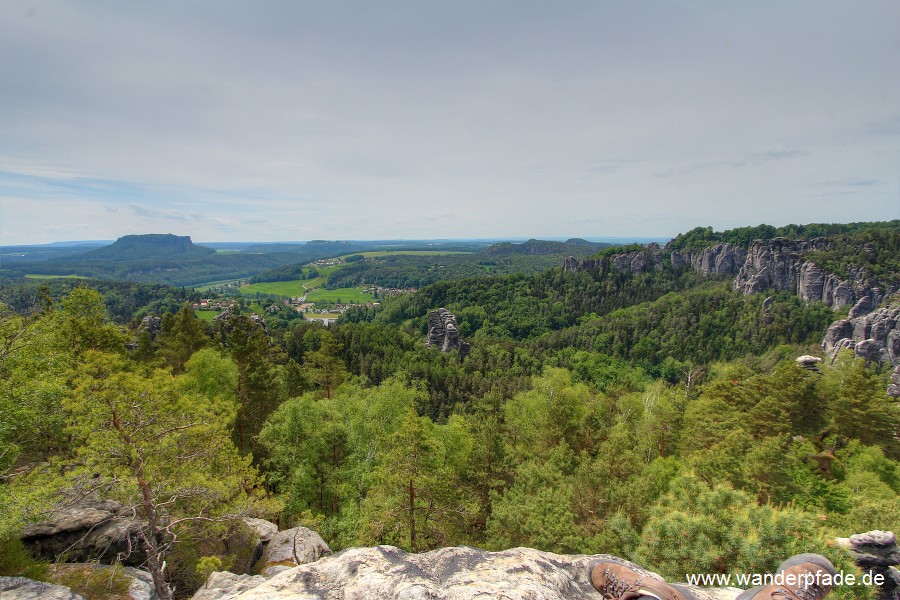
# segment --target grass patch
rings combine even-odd
[[[0,576],[21,577],[42,581],[46,580],[49,566],[49,562],[34,558],[18,538],[0,538]]]
[[[212,323],[213,319],[220,313],[218,311],[206,310],[195,310],[195,315],[201,320],[208,323]]]
[[[307,293],[303,286],[305,283],[311,290],[314,286],[310,283],[322,280],[323,278],[309,280],[298,280],[271,282],[258,283],[242,286],[239,290],[242,295],[251,295],[257,293],[269,294],[288,297],[297,297],[302,296]]]
[[[307,300],[310,302],[331,302],[352,303],[363,303],[373,300],[373,295],[363,292],[361,288],[339,288],[334,290],[324,289],[316,289],[307,294]]]
[[[51,566],[48,572],[48,580],[52,583],[68,587],[77,593],[90,600],[130,600],[129,588],[132,580],[124,574],[124,568],[117,566],[111,567],[92,564],[67,564],[61,563]]]
[[[41,280],[48,279],[90,279],[90,277],[77,275],[56,275],[34,274],[26,274],[24,278],[31,279]]]
[[[195,290],[201,292],[209,291],[210,288],[222,286],[230,284],[235,284],[239,282],[247,279],[246,276],[245,278],[224,280],[209,282],[205,282],[199,285],[190,286]]]

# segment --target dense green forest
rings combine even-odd
[[[565,242],[530,240],[520,243],[504,242],[477,249],[477,252],[439,255],[408,255],[400,253],[369,257],[355,255],[348,257],[343,267],[329,274],[325,287],[331,289],[354,287],[362,285],[375,285],[391,288],[418,288],[438,282],[482,276],[524,273],[529,274],[544,271],[560,264],[568,256],[585,257],[612,244],[573,239]],[[250,282],[286,281],[316,277],[318,273],[315,268],[298,264],[293,264],[271,269],[254,276]]]
[[[746,247],[755,240],[769,240],[779,237],[808,240],[836,236],[843,234],[854,234],[873,229],[886,229],[894,231],[900,230],[900,219],[887,222],[861,222],[845,224],[826,224],[822,223],[803,225],[792,224],[780,227],[763,224],[758,226],[744,227],[718,232],[709,227],[698,227],[675,237],[666,247],[674,250],[689,249],[697,250],[718,243],[726,243]]]
[[[0,321],[0,541],[9,546],[23,524],[47,514],[63,490],[98,493],[134,505],[141,517],[159,522],[155,548],[170,566],[147,565],[184,592],[198,587],[197,563],[207,555],[203,539],[223,535],[219,525],[235,515],[254,515],[315,529],[333,548],[386,543],[417,551],[460,543],[493,549],[526,546],[563,553],[611,553],[632,559],[673,579],[690,572],[765,572],[793,553],[822,551],[847,570],[854,567],[827,540],[873,529],[900,530],[900,405],[885,394],[888,371],[845,354],[808,371],[793,360],[803,353],[821,354],[820,341],[836,314],[824,304],[806,304],[791,294],[742,296],[725,281],[671,268],[630,276],[613,269],[568,273],[558,266],[534,272],[436,281],[411,295],[386,299],[379,308],[359,308],[328,328],[299,319],[259,321],[239,312],[208,325],[194,316],[190,291],[140,284],[26,286],[6,291]],[[460,335],[473,345],[467,357],[424,348],[428,313],[444,306],[457,316]],[[827,256],[837,264],[856,254],[856,235],[868,235],[879,264],[896,274],[897,247],[879,233],[841,230]],[[162,315],[159,333],[140,328],[139,315]],[[846,587],[837,595],[864,597],[867,590]]]

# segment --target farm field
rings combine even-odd
[[[317,279],[311,280],[298,280],[257,283],[243,286],[239,289],[242,295],[251,295],[256,293],[271,294],[282,296],[297,297],[302,296],[307,293],[303,286],[304,284],[312,290]]]
[[[192,286],[196,291],[201,292],[209,291],[210,288],[224,286],[230,284],[236,284],[242,281],[247,278],[240,279],[232,279],[209,282],[206,282],[201,285],[197,286]]]
[[[343,303],[363,303],[371,301],[373,298],[372,294],[365,293],[359,288],[340,288],[335,290],[323,289],[316,289],[307,294],[307,300],[310,302],[336,302],[339,300]]]

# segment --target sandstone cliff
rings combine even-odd
[[[470,349],[470,344],[462,340],[459,335],[456,317],[444,308],[428,312],[428,332],[425,342],[426,348],[437,347],[443,352],[457,351],[461,357],[466,356]]]
[[[782,238],[753,242],[747,249],[727,243],[722,243],[699,250],[662,248],[654,243],[641,250],[578,261],[573,256],[566,259],[563,267],[566,272],[588,271],[606,274],[611,268],[623,273],[636,274],[670,268],[677,270],[691,269],[704,276],[717,277],[734,277],[734,289],[744,294],[750,294],[774,291],[788,291],[808,302],[820,301],[834,308],[854,305],[865,297],[871,307],[877,306],[890,294],[897,291],[895,286],[886,286],[867,278],[863,269],[852,268],[845,274],[829,273],[805,257],[808,252],[827,249],[831,242],[825,238],[807,241],[793,241]]]
[[[854,305],[861,299],[868,296],[873,306],[879,304],[894,289],[885,289],[876,282],[866,279],[863,269],[851,268],[847,274],[829,273],[813,262],[804,258],[805,252],[826,249],[830,242],[825,239],[806,241],[792,241],[780,238],[763,242],[753,242],[747,252],[747,257],[734,282],[735,289],[747,294],[772,290],[777,291],[790,291],[808,302],[820,301],[834,308]]]
[[[724,243],[695,251],[662,249],[656,244],[650,244],[645,249],[607,256],[595,259],[586,259],[579,261],[573,257],[567,257],[563,269],[568,272],[591,271],[608,271],[611,267],[622,273],[637,274],[652,271],[660,271],[668,267],[678,270],[690,268],[705,276],[729,277],[736,275],[743,264],[747,253],[743,248]]]
[[[866,360],[893,366],[892,382],[888,389],[888,394],[894,397],[900,397],[900,303],[893,303],[888,306],[867,313],[866,309],[871,306],[871,298],[867,296],[859,300],[850,313],[849,318],[836,321],[829,327],[822,343],[823,350],[834,358],[841,350],[852,350],[855,355]]]

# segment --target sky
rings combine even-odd
[[[277,241],[322,239],[671,236],[700,225],[721,229],[751,225],[900,219],[900,3],[895,0],[811,0],[734,2],[674,0],[233,1],[3,0],[0,4],[0,245],[114,238],[135,233],[172,233],[203,241]]]

